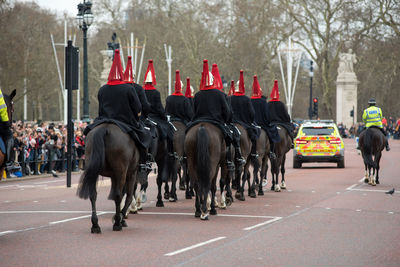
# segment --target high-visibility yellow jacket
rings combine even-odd
[[[375,127],[383,128],[382,119],[382,113],[381,109],[375,106],[370,106],[370,107],[364,110],[362,118],[365,125],[368,128],[372,126],[377,126]]]
[[[3,94],[0,88],[0,117],[2,122],[8,122],[9,120],[7,108],[7,106],[4,99]]]

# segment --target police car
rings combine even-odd
[[[344,159],[344,144],[337,127],[333,120],[306,120],[301,125],[294,141],[293,158],[293,168],[301,168],[303,162],[336,162],[338,168],[345,168]]]

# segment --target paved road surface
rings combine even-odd
[[[268,190],[265,195],[254,199],[247,197],[245,202],[236,201],[226,210],[218,210],[218,216],[211,216],[209,221],[201,221],[194,217],[194,200],[185,200],[183,191],[179,191],[177,203],[164,202],[165,208],[155,208],[156,188],[153,175],[149,191],[148,200],[140,214],[129,216],[128,227],[121,232],[113,232],[111,220],[114,204],[107,199],[109,188],[109,178],[99,181],[98,198],[99,223],[102,228],[102,235],[90,234],[90,201],[80,199],[75,195],[78,175],[73,176],[73,188],[65,188],[65,176],[0,183],[0,266],[202,266],[400,266],[400,148],[400,141],[391,141],[392,152],[384,152],[381,162],[381,184],[375,187],[368,186],[360,181],[364,174],[361,156],[357,155],[353,140],[346,140],[345,169],[337,169],[334,164],[307,164],[301,169],[292,169],[292,151],[288,154],[286,178],[288,190],[277,193]],[[392,196],[383,193],[394,187],[399,190]]]

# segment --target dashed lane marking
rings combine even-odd
[[[275,217],[274,219],[268,220],[262,223],[257,224],[249,227],[243,228],[243,230],[248,231],[256,228],[259,227],[275,222],[282,219],[282,217]]]
[[[67,222],[81,219],[91,217],[91,213],[90,215],[81,216],[73,218],[65,219],[66,220],[55,221],[48,223],[51,225],[56,224],[63,223]],[[97,215],[99,216],[105,214],[105,212],[98,212]]]
[[[187,251],[190,250],[206,245],[211,243],[227,238],[225,236],[219,237],[203,242],[187,247],[177,250],[176,251],[164,254],[164,256],[173,256]]]

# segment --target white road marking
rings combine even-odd
[[[324,209],[329,210],[332,208],[327,207]]]
[[[275,217],[275,218],[264,222],[259,224],[258,224],[248,227],[242,229],[246,231],[262,226],[275,222],[282,219],[282,217]]]
[[[66,202],[66,200],[62,200],[59,202],[64,203]]]
[[[355,189],[351,189],[351,191],[355,191],[368,192],[387,192],[387,190],[383,190],[375,189],[377,190],[371,189],[361,189],[357,188]],[[400,193],[400,192],[393,192],[396,193]]]
[[[355,211],[360,212],[361,212],[361,209],[358,209]]]
[[[394,212],[390,211],[391,212],[387,212],[390,214],[394,214]]]
[[[68,219],[57,221],[51,222],[49,223],[50,225],[62,223],[72,221],[81,219],[91,217],[91,215],[84,215],[86,216],[82,216]],[[98,212],[97,215],[99,216],[105,214],[104,212]]]
[[[296,206],[296,208],[300,208],[302,206]]]
[[[210,240],[193,245],[176,251],[164,254],[164,256],[173,256],[187,251],[195,248],[209,244],[226,238],[225,236],[221,236],[223,237],[218,237]]]
[[[39,182],[33,183],[36,185],[46,184],[51,183],[66,182],[62,180],[57,180],[55,181],[51,181]]]
[[[37,203],[40,202],[36,200],[32,202]]]
[[[336,194],[341,194],[341,192],[336,192]]]
[[[271,216],[253,215],[243,215],[237,214],[239,215],[233,214],[218,214],[215,216],[220,217],[229,217],[248,218],[278,218],[275,216]],[[193,213],[181,213],[163,212],[139,212],[139,214],[148,215],[177,215],[188,216],[192,216],[195,214]]]
[[[353,184],[353,185],[345,189],[348,190],[353,190],[354,187],[358,185],[359,184]]]
[[[10,230],[8,231],[0,232],[0,236],[12,233],[16,233],[16,231],[14,230]]]

